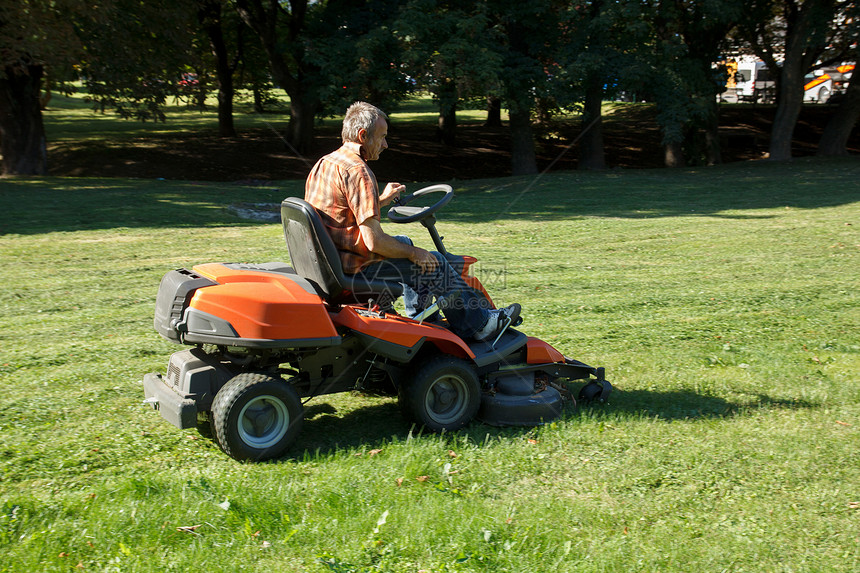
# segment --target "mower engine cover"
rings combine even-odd
[[[341,340],[323,302],[310,283],[298,275],[288,266],[278,263],[256,266],[233,264],[213,263],[195,266],[193,270],[181,269],[167,273],[162,279],[156,303],[155,330],[169,340],[183,344],[211,344],[252,348],[294,348],[330,346],[340,344]]]

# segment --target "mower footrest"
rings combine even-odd
[[[490,341],[471,341],[468,343],[470,348],[475,355],[474,363],[480,368],[491,366],[505,357],[527,345],[528,340],[527,336],[522,333],[509,327],[492,345]]]

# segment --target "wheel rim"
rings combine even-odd
[[[238,433],[243,442],[252,447],[262,449],[274,446],[285,436],[289,428],[290,418],[289,412],[284,402],[278,398],[270,395],[262,395],[251,400],[241,409],[238,420]]]
[[[430,418],[438,424],[451,424],[457,422],[466,410],[468,406],[469,389],[465,380],[459,376],[451,375],[446,375],[436,380],[431,386],[425,396],[425,410]]]

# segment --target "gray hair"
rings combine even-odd
[[[343,121],[342,134],[342,138],[343,142],[357,142],[359,133],[363,129],[370,133],[372,128],[380,117],[388,121],[387,115],[378,108],[368,103],[359,101],[352,104],[347,110]]]

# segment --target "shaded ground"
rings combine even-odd
[[[111,142],[64,142],[49,146],[50,174],[59,176],[120,177],[221,181],[261,181],[305,178],[314,161],[340,144],[339,132],[332,129],[320,129],[313,150],[304,157],[297,156],[271,128],[244,131],[238,139],[222,139],[213,131],[171,134]],[[456,147],[447,147],[436,141],[435,127],[428,125],[397,125],[395,121],[390,129],[389,148],[373,166],[380,181],[423,182],[499,177],[510,175],[510,140],[507,128],[487,128],[479,123],[459,125]],[[649,168],[662,166],[660,135],[650,107],[633,107],[620,119],[607,118],[605,125],[606,160],[609,168]],[[722,154],[724,162],[758,159],[767,151],[770,127],[775,108],[761,106],[731,106],[721,111]],[[543,128],[538,144],[539,166],[541,171],[554,162],[551,170],[571,170],[577,167],[578,146],[569,145],[579,133],[580,126],[560,124]],[[822,130],[834,108],[826,106],[806,106],[795,131],[794,156],[813,155]],[[860,135],[856,128],[848,147],[854,153],[860,153]],[[286,118],[271,118],[274,124],[283,127]]]

